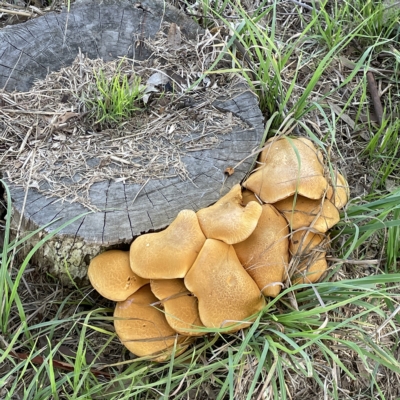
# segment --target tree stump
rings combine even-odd
[[[23,258],[43,237],[75,218],[36,251],[32,263],[46,268],[66,283],[71,277],[75,279],[85,278],[88,264],[94,256],[106,249],[127,246],[137,236],[147,232],[158,231],[168,226],[182,209],[198,210],[214,203],[234,185],[241,181],[249,170],[254,157],[248,157],[259,144],[263,134],[263,119],[256,96],[246,87],[240,90],[229,98],[221,98],[213,103],[216,109],[234,113],[249,125],[248,130],[236,127],[222,137],[221,143],[216,148],[188,153],[184,159],[190,179],[183,181],[179,178],[151,180],[145,185],[127,184],[110,180],[94,184],[90,189],[90,200],[101,212],[89,212],[82,204],[61,202],[54,198],[48,198],[34,188],[27,189],[13,184],[4,177],[11,191],[13,212],[13,231],[20,223],[22,235],[48,224],[41,232],[30,239],[18,254]],[[6,90],[29,90],[34,80],[44,78],[49,71],[55,71],[72,63],[79,51],[91,58],[101,58],[111,60],[121,56],[142,60],[150,56],[146,48],[140,45],[143,38],[152,38],[159,31],[162,21],[175,22],[188,37],[195,38],[201,30],[197,24],[172,6],[157,0],[144,0],[139,3],[126,0],[97,0],[81,2],[72,6],[70,12],[50,13],[20,25],[7,27],[0,32],[0,86]],[[237,166],[231,177],[224,174],[225,168]]]

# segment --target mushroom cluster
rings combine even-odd
[[[337,173],[333,176],[326,174],[322,154],[308,138],[270,138],[260,155],[259,166],[242,185],[237,185],[213,205],[195,212],[190,210],[182,210],[169,227],[160,232],[141,235],[131,244],[130,251],[110,250],[95,257],[90,263],[88,275],[93,287],[104,297],[117,302],[114,314],[116,333],[125,346],[137,356],[153,356],[156,361],[166,360],[173,350],[179,354],[189,345],[193,337],[203,335],[211,328],[225,328],[228,333],[249,326],[265,305],[265,296],[276,297],[287,280],[293,284],[318,281],[327,269],[326,254],[328,241],[326,232],[339,221],[339,209],[345,205],[350,194],[345,178]]]

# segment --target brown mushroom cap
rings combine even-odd
[[[281,290],[282,284],[286,278],[289,261],[289,228],[286,219],[271,205],[266,204],[262,206],[263,210],[255,230],[245,241],[238,243],[233,246],[240,261],[249,274],[257,284],[262,293],[266,296],[276,297]]]
[[[245,181],[243,186],[252,191],[265,203],[274,203],[290,196],[296,193],[311,199],[318,199],[322,198],[328,187],[328,183],[324,176],[324,170],[321,153],[317,150],[312,142],[305,138],[286,138],[278,139],[273,138],[268,141],[261,155],[260,159],[261,167],[258,169]]]
[[[229,327],[252,316],[260,311],[265,306],[265,301],[257,285],[241,265],[233,247],[219,240],[207,239],[197,259],[185,278],[185,286],[198,298],[200,319],[206,327],[213,328]],[[235,331],[249,325],[249,323],[244,323],[230,330]]]
[[[129,256],[129,252],[120,250],[109,250],[93,258],[89,264],[88,275],[90,281],[93,287],[104,297],[113,301],[122,301],[126,299],[132,294],[150,281],[142,278],[134,273],[130,267]]]
[[[339,209],[343,208],[347,203],[349,198],[350,193],[349,186],[346,179],[340,173],[336,172],[336,182],[334,187],[330,186],[327,191],[326,197]]]
[[[163,361],[171,355],[177,335],[167,322],[163,312],[151,305],[159,301],[150,290],[150,285],[146,285],[129,297],[125,301],[117,303],[114,313],[115,320],[114,321],[115,330],[122,343],[134,354],[141,357],[156,355],[155,361]],[[181,352],[186,348],[180,344],[176,347]],[[178,343],[182,342],[186,338],[179,337]]]
[[[312,227],[319,232],[324,233],[340,221],[339,211],[337,209],[328,199],[318,200],[312,200],[299,195],[297,196],[291,196],[274,204],[274,205],[284,216],[289,223],[292,230],[296,230],[305,227]]]
[[[261,205],[251,200],[246,206],[242,206],[242,199],[241,188],[238,183],[224,196],[213,205],[209,207],[199,210],[197,214],[200,226],[205,235],[208,239],[217,239],[223,241],[228,244],[232,244],[240,242],[246,239],[254,230],[262,211]]]
[[[148,279],[168,279],[183,278],[194,262],[206,239],[199,225],[197,217],[195,212],[190,210],[182,210],[168,228],[160,232],[141,235],[133,242],[130,248],[130,259],[131,269],[138,275]]]
[[[171,327],[180,334],[188,336],[200,336],[207,333],[198,329],[204,326],[199,318],[198,303],[197,298],[192,295],[185,286],[183,279],[173,279],[171,280],[151,280],[151,289],[154,295],[160,300],[161,300],[164,307],[166,320]]]
[[[325,235],[318,234],[305,229],[296,231],[292,234],[290,242],[290,252],[292,255],[292,264],[294,268],[294,271],[292,275],[292,283],[294,284],[316,282],[318,281],[327,269],[326,252],[328,245],[328,241]]]

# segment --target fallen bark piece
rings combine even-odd
[[[378,90],[376,82],[373,73],[369,70],[366,75],[367,78],[368,88],[370,92],[372,102],[378,121],[380,127],[382,125],[383,117],[383,109]]]

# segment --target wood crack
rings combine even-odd
[[[126,186],[124,183],[123,188],[124,192],[125,204],[127,215],[127,216],[129,223],[131,231],[132,238],[134,236],[132,224],[132,221],[129,213],[129,209],[127,197],[126,190]]]
[[[104,243],[105,228],[106,224],[106,220],[107,212],[102,212],[103,216],[103,222],[102,239],[102,243]],[[108,181],[108,186],[105,195],[105,205],[104,209],[106,210],[107,209],[108,197],[108,193],[110,185],[110,181]]]

